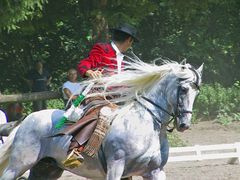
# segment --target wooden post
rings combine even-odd
[[[196,151],[197,159],[199,161],[203,160],[202,159],[201,149],[200,145],[195,145],[194,147]]]
[[[62,96],[60,92],[50,91],[42,91],[44,92],[39,92],[25,93],[21,94],[7,95],[0,95],[0,103],[17,102],[35,101],[38,100],[56,99],[63,97]]]
[[[238,164],[240,164],[240,142],[236,142],[238,143],[235,143],[236,147],[236,151],[238,155]]]
[[[236,164],[234,163],[240,164],[240,142],[238,142],[234,143],[234,144],[236,148],[235,151],[236,152],[238,157],[231,158],[228,160],[228,164]]]

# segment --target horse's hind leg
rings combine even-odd
[[[27,164],[27,165],[25,164],[20,161],[16,160],[15,162],[14,160],[14,163],[11,161],[6,169],[3,173],[3,174],[0,178],[0,180],[14,180],[21,176],[24,173],[33,166],[35,162],[30,163],[32,164]]]
[[[17,158],[13,157],[13,159],[12,157],[8,166],[4,171],[2,176],[1,176],[0,180],[14,180],[21,176],[24,173],[33,166],[35,162],[30,163],[26,164],[24,164],[24,162],[19,159],[21,158]]]
[[[57,167],[55,160],[51,158],[46,158],[39,161],[32,169],[31,167],[30,173],[28,179],[29,180],[37,180],[35,179],[42,180],[55,180],[61,177],[62,173],[63,173],[63,169]]]
[[[33,135],[29,137],[32,137],[27,139],[29,140],[22,139],[23,135],[19,134],[18,135],[20,136],[14,138],[17,140],[14,142],[12,147],[12,151],[10,154],[9,163],[7,167],[4,171],[2,176],[1,176],[0,180],[15,180],[29,169],[33,167],[34,165],[38,160],[38,158],[41,146],[40,145],[40,140],[35,136]]]

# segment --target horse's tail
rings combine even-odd
[[[1,145],[0,152],[0,176],[1,176],[4,170],[7,166],[10,155],[10,149],[12,145],[15,135],[19,127],[19,124],[18,126],[14,128],[2,146]]]

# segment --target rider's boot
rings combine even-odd
[[[84,146],[79,146],[81,147],[76,147],[71,150],[70,151],[70,152],[66,159],[62,162],[65,167],[70,168],[71,168],[71,169],[79,166],[84,162],[84,158],[81,153],[83,150]]]

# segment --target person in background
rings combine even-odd
[[[73,68],[72,68],[68,70],[67,75],[68,81],[65,82],[62,87],[62,91],[65,105],[67,109],[71,106],[71,102],[76,99],[81,92],[82,91],[82,87],[80,83],[79,81],[78,83],[78,77],[77,70]],[[71,101],[68,100],[71,99]]]
[[[32,71],[30,71],[27,78],[27,82],[32,92],[40,92],[49,90],[49,88],[48,88],[51,82],[52,77],[51,77],[50,73],[46,70],[45,70],[41,61],[37,61],[39,62],[36,62],[35,67]],[[37,111],[48,108],[47,107],[47,104],[45,100],[39,100],[37,101],[33,101],[33,111]]]
[[[6,115],[4,111],[0,109],[0,125],[3,124],[7,123],[7,119]],[[7,137],[2,137],[0,134],[0,148],[1,146],[4,142],[6,138]]]
[[[17,102],[16,103],[12,103],[8,104],[6,111],[7,121],[8,122],[17,121],[21,119],[22,119],[23,115],[24,116],[23,114],[24,108],[22,104],[23,103]]]
[[[124,65],[123,64],[124,52],[125,52],[132,46],[133,42],[139,42],[138,38],[136,36],[137,32],[136,28],[128,24],[125,23],[116,28],[110,29],[112,33],[112,41],[109,43],[97,43],[95,44],[90,52],[88,57],[80,61],[77,67],[78,72],[79,72],[82,77],[98,78],[102,76],[102,74],[108,75],[112,75],[115,72],[119,73],[121,72]]]

